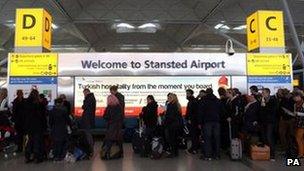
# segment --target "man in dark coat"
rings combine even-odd
[[[26,116],[25,127],[26,133],[29,137],[25,152],[26,162],[27,163],[36,160],[37,164],[43,161],[43,136],[46,130],[47,126],[47,122],[45,114],[41,104],[39,100],[39,94],[37,90],[32,90],[32,91],[27,99],[25,104],[26,108],[25,110],[26,112]],[[34,153],[34,159],[31,158],[32,153]]]
[[[207,94],[199,105],[199,124],[202,129],[203,129],[204,143],[204,149],[205,155],[200,157],[202,158],[200,159],[211,160],[213,158],[217,160],[220,156],[220,120],[221,116],[224,112],[224,108],[221,103],[219,99],[213,94],[213,90],[209,87],[206,91],[206,95]]]
[[[262,133],[262,142],[270,147],[270,153],[271,161],[275,161],[275,140],[274,135],[275,127],[277,119],[277,107],[278,103],[275,97],[271,96],[270,95],[270,89],[266,88],[264,88],[262,92],[261,107],[261,109],[259,115],[259,123],[261,124],[262,128],[261,135]]]
[[[58,97],[61,98],[63,101],[63,105],[67,110],[68,114],[71,115],[72,113],[71,104],[67,99],[65,94],[62,94]]]
[[[83,91],[85,99],[84,99],[82,108],[83,110],[83,114],[81,120],[81,128],[84,129],[88,130],[94,128],[95,126],[95,119],[96,105],[96,101],[95,97],[93,93],[91,93],[89,89],[84,89]]]
[[[51,135],[54,145],[54,160],[57,161],[61,161],[65,156],[67,138],[68,134],[67,127],[70,123],[69,115],[66,108],[63,105],[63,99],[59,98],[55,100],[55,107],[50,111],[49,118],[49,123],[51,130]]]
[[[26,102],[23,96],[23,91],[21,90],[17,90],[17,97],[14,99],[13,104],[12,115],[13,113],[13,120],[15,123],[15,127],[17,134],[16,143],[18,147],[17,152],[22,152],[23,150],[24,135],[25,123],[25,104]]]
[[[186,91],[186,97],[188,101],[187,107],[186,110],[186,114],[185,118],[187,121],[189,125],[190,129],[191,141],[192,144],[191,147],[186,151],[191,154],[196,154],[199,146],[199,137],[198,120],[197,122],[198,116],[198,102],[196,98],[195,99],[193,90],[189,89],[187,90]]]
[[[121,108],[122,106],[123,115],[124,117],[125,113],[125,99],[124,95],[123,95],[119,92],[118,91],[118,86],[111,86],[110,88],[110,92],[113,96],[114,94],[118,99],[120,103]]]

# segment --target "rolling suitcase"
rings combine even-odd
[[[150,147],[150,143],[148,137],[145,135],[143,125],[141,121],[139,123],[139,129],[135,131],[135,134],[133,136],[132,143],[132,147],[135,154],[140,154],[141,157],[148,157],[148,155]]]
[[[229,135],[231,143],[230,146],[230,156],[232,160],[241,160],[242,158],[242,143],[240,139],[236,138],[234,138],[232,139],[231,123],[232,122],[228,122],[229,124]]]

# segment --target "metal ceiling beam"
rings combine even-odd
[[[294,25],[293,18],[292,18],[288,4],[286,0],[281,0],[283,5],[283,7],[287,20],[289,28],[290,29],[292,38],[295,46],[296,46],[298,53],[299,56],[302,64],[303,69],[304,67],[304,59],[303,50],[301,48],[300,42],[298,38],[297,32]]]
[[[198,31],[200,30],[200,29],[205,23],[208,19],[210,17],[216,12],[219,7],[223,5],[225,0],[220,0],[210,11],[201,21],[200,24],[199,24],[192,29],[192,30],[184,40],[180,43],[182,47],[188,40],[192,39],[193,35]]]
[[[58,0],[48,0],[49,3],[63,15],[67,18],[70,23],[75,27],[77,31],[80,36],[79,38],[84,41],[88,43],[89,46],[91,46],[91,44],[87,37],[85,36],[75,24],[72,17],[71,17],[61,4]]]

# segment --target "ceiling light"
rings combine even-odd
[[[217,29],[221,28],[224,24],[218,24],[213,28]]]
[[[223,29],[230,30],[230,27],[226,25],[224,25],[220,28]]]
[[[151,28],[155,28],[159,27],[155,24],[151,23],[146,23],[142,25],[141,24],[138,28],[140,29]]]
[[[247,26],[245,25],[239,25],[241,26],[234,27],[233,30],[242,30],[247,28]]]
[[[59,28],[56,24],[52,23],[52,28],[54,29],[58,29]]]
[[[125,28],[134,29],[135,27],[134,26],[127,23],[120,23],[115,26],[118,28]]]

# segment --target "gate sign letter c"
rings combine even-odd
[[[276,19],[276,17],[275,16],[271,16],[267,18],[266,21],[266,26],[269,30],[276,31],[277,29],[278,28],[272,27],[270,25],[270,20]]]
[[[255,31],[252,27],[252,23],[253,23],[255,19],[252,19],[250,23],[250,31],[251,33],[255,33]]]

